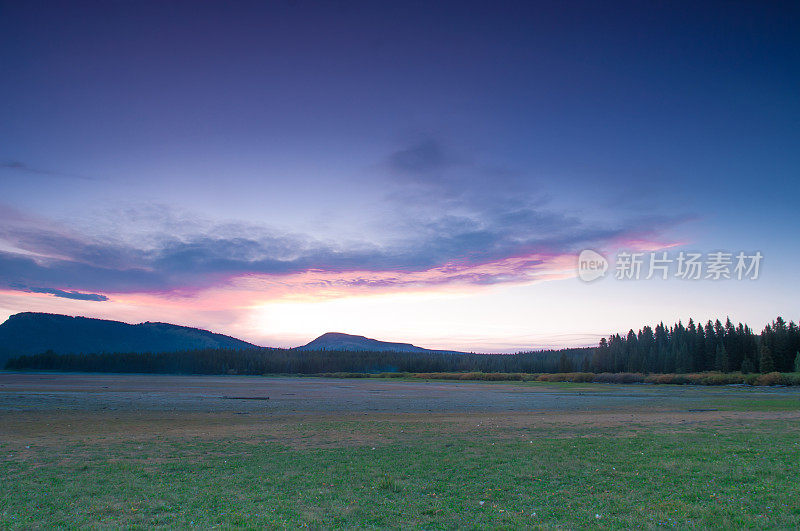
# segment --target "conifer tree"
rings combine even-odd
[[[722,372],[729,372],[729,361],[727,351],[723,343],[716,347],[715,369]]]
[[[771,350],[767,345],[762,345],[760,349],[760,373],[766,373],[773,372],[775,368],[774,362]]]

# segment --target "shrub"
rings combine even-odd
[[[744,383],[744,379],[742,373],[732,373],[711,372],[707,373],[702,373],[695,375],[697,379],[697,383],[701,385],[722,385],[739,384]]]
[[[317,376],[341,378],[366,378],[370,377],[391,378],[408,378],[463,381],[524,381],[621,384],[642,383],[661,385],[720,385],[743,384],[759,386],[782,385],[800,385],[800,373],[783,373],[773,372],[766,374],[723,373],[714,371],[701,373],[670,374],[652,373],[647,375],[640,373],[593,373],[581,372],[559,373],[508,373],[460,372],[439,372],[423,373],[387,372],[374,374],[351,372],[323,373]]]
[[[790,385],[795,386],[800,385],[800,372],[796,372],[794,373],[784,373],[782,376],[784,381],[784,385]]]
[[[751,386],[756,385],[756,381],[757,381],[760,375],[757,373],[752,373],[744,375],[744,383]]]
[[[338,378],[369,378],[370,374],[366,373],[356,372],[335,372],[333,373],[323,373],[316,375],[321,377]]]
[[[755,385],[762,386],[784,385],[784,380],[780,372],[771,372],[769,373],[759,375],[755,382]]]
[[[594,382],[603,383],[621,384],[626,383],[643,383],[645,380],[645,375],[641,373],[600,373],[595,375]]]

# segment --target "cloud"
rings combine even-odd
[[[453,284],[478,285],[529,281],[553,276],[554,269],[568,267],[566,258],[585,248],[600,249],[627,241],[658,241],[662,233],[685,220],[679,216],[650,216],[595,223],[569,212],[552,209],[537,182],[516,171],[470,162],[468,157],[449,153],[440,140],[427,139],[395,151],[388,157],[389,173],[384,176],[386,192],[382,199],[381,238],[372,241],[324,241],[307,234],[280,232],[265,226],[238,222],[216,222],[164,207],[117,211],[104,236],[85,234],[45,220],[37,220],[9,208],[0,208],[0,243],[7,242],[6,251],[0,245],[0,287],[39,286],[52,294],[111,293],[191,293],[256,277],[254,288],[287,292],[293,289],[395,289]],[[132,236],[128,227],[144,228],[144,234]]]
[[[285,279],[314,273],[302,279],[303,283],[338,287],[393,287],[435,285],[454,283],[482,285],[497,283],[529,281],[561,257],[584,247],[597,248],[614,241],[646,239],[659,230],[659,224],[651,219],[632,228],[587,226],[578,220],[559,214],[515,210],[484,219],[450,216],[416,222],[412,231],[403,238],[381,245],[366,243],[346,246],[302,236],[271,233],[265,229],[241,226],[241,236],[193,234],[165,238],[147,249],[120,242],[82,240],[74,236],[60,239],[50,231],[26,229],[19,232],[6,228],[4,236],[16,246],[37,253],[31,256],[13,252],[0,252],[0,285],[17,285],[111,293],[161,292],[191,292],[226,283],[234,278],[250,276],[273,277],[277,285]]]
[[[15,160],[6,160],[1,162],[0,163],[0,169],[3,169],[16,171],[30,175],[37,175],[50,177],[74,179],[93,181],[97,179],[87,176],[63,172],[51,171],[29,166],[28,164]]]
[[[538,180],[515,170],[475,161],[473,156],[442,147],[445,143],[438,138],[426,138],[396,152],[389,158],[390,173],[386,181],[386,203],[396,215],[395,233],[401,235],[399,248],[406,248],[405,257],[412,257],[417,263],[434,267],[450,261],[473,265],[528,255],[559,255],[578,251],[585,247],[600,247],[611,242],[652,236],[682,221],[680,216],[609,220],[601,224],[582,219],[578,214],[549,208],[549,199]]]
[[[100,302],[110,300],[106,295],[87,293],[82,293],[75,291],[67,291],[51,288],[43,288],[31,287],[26,290],[37,294],[38,293],[51,294],[57,297],[79,300],[90,301],[96,301]]]
[[[158,272],[143,269],[103,267],[70,259],[52,259],[0,251],[0,287],[15,289],[30,286],[59,289],[77,289],[89,291],[114,292],[158,291],[168,289],[169,282]]]
[[[439,142],[433,139],[426,139],[396,151],[388,157],[388,166],[396,172],[413,175],[417,175],[441,169],[446,166],[450,162],[443,148]]]

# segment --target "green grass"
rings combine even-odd
[[[624,428],[559,426],[489,425],[479,419],[469,427],[419,420],[305,422],[283,443],[253,435],[228,438],[154,436],[141,441],[119,442],[88,438],[44,445],[0,444],[0,527],[100,526],[255,527],[420,527],[424,528],[554,526],[653,527],[797,527],[800,523],[800,427],[796,421],[751,421],[741,424],[696,425],[676,431],[681,426],[633,425]],[[355,434],[364,435],[364,442],[338,446],[329,441]]]
[[[709,401],[708,403],[718,407],[722,409],[736,411],[795,411],[800,410],[800,397],[783,397],[773,398],[769,397],[747,398],[731,398],[729,397],[724,400]]]

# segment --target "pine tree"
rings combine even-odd
[[[691,361],[686,344],[684,343],[679,347],[677,356],[676,371],[678,373],[686,373],[691,371]]]
[[[728,356],[724,345],[720,344],[716,349],[715,365],[715,369],[722,372],[729,372],[730,369]]]
[[[604,372],[608,370],[608,361],[610,354],[608,342],[605,338],[601,338],[598,348],[595,349],[591,362],[591,367],[593,372]]]
[[[705,343],[704,350],[706,357],[704,365],[704,370],[713,370],[715,363],[715,354],[716,350],[714,329],[712,321],[708,320],[705,326]]]
[[[698,324],[696,332],[695,347],[693,354],[694,356],[694,364],[695,370],[702,371],[707,370],[706,362],[705,343],[705,333],[702,324]]]
[[[778,316],[773,323],[774,339],[772,346],[772,353],[776,368],[781,371],[789,371],[793,363],[792,349],[790,351],[788,328],[787,324],[782,317]]]
[[[745,357],[741,365],[741,372],[745,374],[750,374],[755,372],[755,364],[749,357]]]
[[[573,371],[573,366],[571,360],[569,360],[564,352],[562,352],[559,361],[559,372],[564,373],[568,373]]]
[[[773,372],[775,369],[774,362],[770,348],[766,345],[762,345],[760,349],[760,373],[766,373]]]
[[[800,352],[797,352],[794,362],[794,371],[796,372],[800,372]]]

